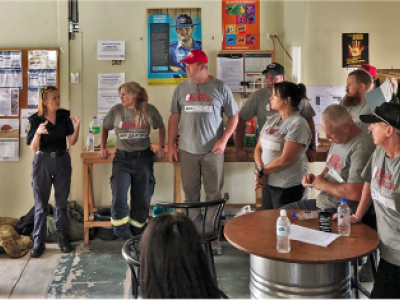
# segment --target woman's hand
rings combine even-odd
[[[165,152],[163,147],[159,146],[157,151],[156,152],[157,159],[158,159],[162,160],[165,156]]]
[[[352,214],[350,219],[351,223],[351,224],[355,224],[361,221],[359,220],[361,219],[357,218],[354,214]],[[335,213],[332,218],[333,221],[337,221],[338,218],[337,213]]]
[[[40,124],[37,129],[35,134],[37,134],[39,136],[43,134],[48,134],[47,128],[46,127],[48,123],[48,120],[44,121],[46,122]]]
[[[266,184],[268,177],[268,175],[264,175],[260,177],[257,175],[255,175],[255,190],[257,190],[261,188]]]
[[[109,154],[108,150],[106,149],[108,148],[103,148],[105,149],[100,149],[99,154],[98,153],[99,158],[107,159]]]
[[[80,118],[78,117],[74,117],[70,116],[70,118],[73,124],[75,130],[79,130],[80,124]]]

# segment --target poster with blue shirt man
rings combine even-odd
[[[201,16],[199,8],[174,9],[170,9],[162,10],[166,14],[155,14],[161,10],[152,9],[148,9],[149,19],[149,34],[148,43],[149,47],[148,70],[148,84],[165,84],[167,83],[176,84],[185,80],[187,76],[186,73],[186,64],[180,61],[184,59],[191,50],[197,49],[202,50],[201,33]]]

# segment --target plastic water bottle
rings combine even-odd
[[[277,220],[276,226],[277,232],[277,251],[280,253],[289,253],[291,250],[289,235],[290,226],[291,224],[289,218],[287,217],[287,213],[285,209],[281,209],[280,212],[280,216]]]
[[[89,130],[89,134],[87,138],[86,148],[87,152],[94,152],[94,136],[92,130]]]
[[[296,217],[300,220],[317,219],[319,216],[319,211],[303,211],[299,212],[292,212],[292,217]]]
[[[351,232],[351,209],[348,207],[347,202],[345,198],[341,198],[341,203],[338,207],[338,231],[339,235],[345,236],[349,236]]]
[[[101,128],[96,116],[94,116],[89,126],[89,130],[91,130],[93,134],[94,140],[94,148],[96,149],[100,149],[100,144]]]

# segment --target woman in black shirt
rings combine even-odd
[[[39,95],[38,112],[29,117],[30,128],[27,137],[27,143],[35,153],[33,161],[32,178],[32,185],[34,194],[35,204],[34,233],[33,231],[34,242],[34,246],[30,253],[31,257],[36,258],[42,255],[45,248],[45,244],[47,229],[47,207],[52,186],[54,184],[56,212],[56,228],[58,236],[58,245],[63,253],[67,253],[73,250],[68,238],[69,232],[69,221],[67,213],[67,206],[71,180],[71,159],[67,149],[67,137],[70,146],[74,145],[78,140],[80,123],[79,117],[71,117],[69,111],[60,108],[60,97],[57,88],[50,86],[46,86],[41,90]]]

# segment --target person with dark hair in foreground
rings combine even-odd
[[[215,283],[209,267],[207,259],[203,250],[199,236],[192,221],[185,215],[175,215],[167,213],[163,214],[151,220],[142,235],[140,249],[141,256],[140,260],[141,266],[141,272],[140,276],[141,286],[141,296],[144,298],[226,298],[225,294],[219,290]]]
[[[255,181],[255,189],[263,188],[262,197],[262,209],[276,209],[290,203],[300,201],[303,195],[304,189],[301,183],[303,177],[307,172],[307,167],[306,152],[311,140],[311,132],[306,120],[299,114],[299,104],[304,97],[306,89],[304,85],[286,82],[275,83],[270,101],[270,108],[279,112],[268,117],[260,132],[260,137],[256,146],[254,154],[255,160],[257,167],[255,171],[256,176]]]

